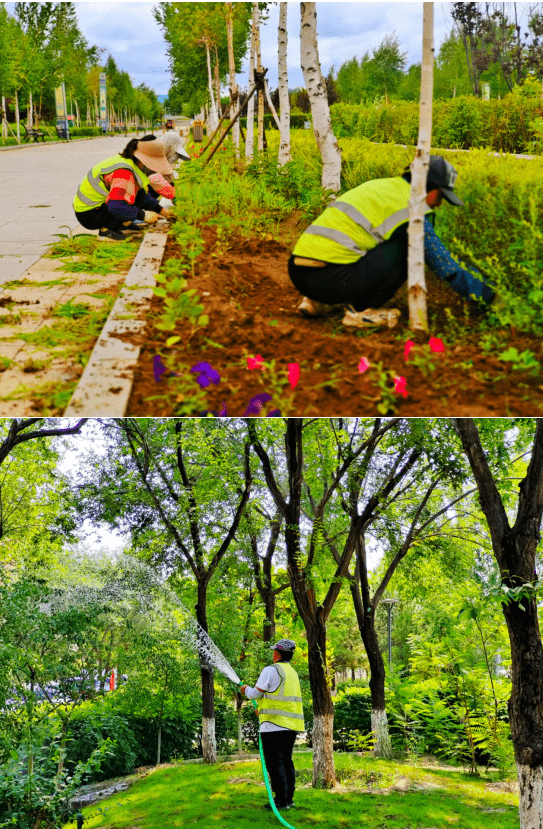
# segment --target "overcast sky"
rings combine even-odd
[[[403,52],[407,52],[407,65],[421,61],[422,22],[422,3],[408,2],[317,2],[317,25],[320,61],[325,75],[333,64],[337,70],[343,62],[379,46],[385,36],[396,32]],[[168,94],[170,77],[166,48],[161,29],[154,19],[152,9],[156,3],[144,2],[75,2],[80,29],[89,43],[105,49],[104,60],[110,52],[121,70],[129,72],[135,86],[143,82],[160,94]],[[299,33],[300,25],[300,3],[291,2],[288,11],[288,56],[289,88],[305,86],[300,65]],[[277,87],[277,29],[279,4],[271,4],[268,22],[262,26],[262,45],[263,63],[268,69],[270,87]],[[450,3],[436,3],[434,21],[436,51],[447,35]],[[241,86],[248,86],[247,61],[237,79]],[[6,3],[9,12],[13,13],[14,3]]]

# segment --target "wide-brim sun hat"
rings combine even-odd
[[[190,160],[190,156],[184,148],[184,141],[178,134],[171,132],[164,134],[157,139],[159,141],[164,145],[167,157],[170,158],[173,153],[177,153],[180,157]]]
[[[166,151],[164,145],[158,140],[153,141],[138,141],[137,147],[133,154],[135,158],[139,160],[150,170],[166,175],[172,175],[174,171],[166,156]]]

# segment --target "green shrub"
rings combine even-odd
[[[117,714],[101,710],[95,706],[82,706],[73,716],[68,728],[67,763],[72,769],[79,763],[85,762],[102,742],[107,739],[114,745],[113,753],[106,758],[99,769],[94,772],[93,779],[97,781],[131,773],[139,763],[139,755],[143,746],[139,744],[133,729],[127,718]]]
[[[338,694],[334,701],[334,725],[333,729],[334,741],[334,748],[344,751],[349,750],[349,743],[352,743],[354,733],[367,734],[371,732],[371,693],[369,688],[362,688],[352,687],[346,689]]]
[[[102,127],[70,127],[70,135],[75,137],[76,136],[97,136],[102,134]]]

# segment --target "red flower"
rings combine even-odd
[[[397,376],[394,377],[395,391],[396,393],[402,395],[405,399],[408,395],[406,387],[407,382],[405,377]]]
[[[292,363],[288,365],[288,376],[289,382],[292,388],[294,388],[298,382],[300,374],[300,368],[298,363]]]
[[[368,360],[364,357],[362,357],[358,365],[359,373],[364,373],[370,366],[370,364]]]
[[[429,343],[430,349],[434,352],[444,352],[445,349],[443,341],[439,338],[431,337]]]
[[[404,352],[404,360],[407,361],[410,353],[415,344],[412,340],[408,340],[405,345]]]
[[[255,358],[249,357],[247,359],[247,366],[249,370],[258,369],[264,369],[263,358],[258,353]]]

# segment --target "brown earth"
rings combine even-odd
[[[426,337],[414,347],[407,363],[404,358],[405,341],[415,339],[409,331],[405,287],[390,304],[403,312],[398,328],[349,330],[341,325],[341,316],[307,320],[295,311],[301,297],[288,278],[287,263],[293,243],[293,228],[285,227],[281,243],[271,238],[231,239],[227,250],[217,245],[216,228],[204,227],[205,251],[199,258],[189,286],[197,291],[209,317],[208,326],[195,328],[185,319],[180,319],[174,331],[164,332],[154,327],[160,316],[162,300],[154,297],[145,338],[139,338],[142,349],[127,414],[137,416],[199,415],[205,410],[236,416],[244,415],[251,398],[266,391],[272,398],[262,409],[262,415],[279,410],[282,415],[366,415],[398,413],[405,416],[484,416],[541,415],[543,411],[543,375],[513,369],[510,363],[499,362],[497,355],[509,346],[534,353],[541,362],[543,355],[541,340],[508,329],[502,346],[485,356],[478,344],[477,321],[480,309],[469,308],[457,294],[430,274],[427,281],[431,335],[443,339],[444,352],[432,353]],[[202,390],[190,368],[204,361],[220,374],[220,381]],[[295,388],[289,387],[288,364],[299,363],[301,375]],[[180,257],[180,248],[170,235],[164,259]],[[246,358],[260,355],[266,365],[263,370],[248,370]],[[406,378],[407,397],[394,393],[394,375]],[[157,383],[153,371],[153,358],[159,355],[165,371]],[[174,334],[182,338],[177,344],[167,348],[166,340]],[[361,374],[358,367],[363,357],[371,366]],[[458,322],[468,324],[458,331]]]

